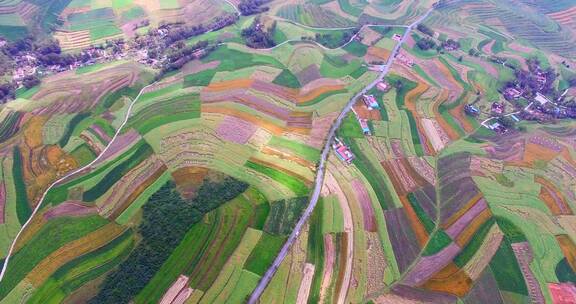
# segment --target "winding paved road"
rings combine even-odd
[[[317,170],[314,188],[309,204],[273,263],[264,275],[251,295],[248,302],[250,304],[256,304],[266,287],[270,282],[273,276],[288,253],[291,247],[298,237],[301,230],[313,211],[319,199],[324,180],[326,160],[331,149],[331,145],[335,137],[336,132],[343,120],[358,98],[369,91],[378,83],[382,81],[389,71],[396,55],[412,30],[421,22],[433,11],[434,7],[432,7],[410,25],[406,27],[406,30],[402,36],[401,40],[396,44],[387,61],[382,67],[379,76],[358,93],[350,99],[337,118],[329,131],[327,139],[323,148],[320,161]]]
[[[108,144],[96,158],[92,161],[86,165],[75,170],[63,176],[57,180],[52,183],[43,193],[37,205],[28,219],[21,228],[12,242],[2,267],[0,274],[0,281],[2,281],[6,271],[9,261],[14,249],[15,245],[19,238],[21,234],[26,228],[30,223],[32,219],[36,214],[42,205],[45,198],[47,194],[53,187],[59,183],[80,172],[90,167],[99,161],[100,159],[114,142],[127,122],[132,112],[132,108],[143,92],[149,87],[156,83],[152,83],[142,88],[134,100],[130,103],[122,124],[119,127],[111,140]]]

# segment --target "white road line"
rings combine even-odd
[[[69,173],[55,181],[45,190],[40,199],[37,205],[28,219],[21,228],[12,242],[9,250],[3,265],[0,274],[0,282],[2,281],[8,266],[9,261],[14,249],[15,245],[19,238],[22,233],[29,224],[38,211],[40,209],[47,194],[55,185],[84,170],[90,167],[98,161],[104,154],[114,142],[120,133],[122,129],[126,124],[132,111],[133,106],[138,99],[144,91],[146,89],[155,84],[153,83],[142,88],[136,98],[131,102],[129,106],[123,122],[119,127],[111,140],[108,144],[97,157],[88,164]]]
[[[350,100],[341,112],[329,130],[328,136],[323,148],[317,171],[313,192],[308,206],[303,213],[289,237],[272,264],[261,279],[251,295],[248,302],[250,304],[256,304],[275,273],[286,256],[291,247],[296,240],[301,230],[313,211],[318,201],[324,180],[326,160],[331,149],[331,144],[335,137],[336,131],[341,124],[343,119],[352,108],[358,98],[370,90],[386,76],[394,60],[396,54],[414,27],[421,22],[433,11],[434,7],[432,7],[423,15],[407,27],[400,41],[396,44],[380,74],[373,82],[368,85],[353,97]]]

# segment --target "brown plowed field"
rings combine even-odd
[[[456,239],[456,243],[462,248],[469,242],[477,231],[492,215],[491,211],[487,208],[478,215],[460,234]]]
[[[569,207],[564,196],[562,194],[554,185],[547,180],[541,177],[537,176],[535,178],[535,182],[542,185],[539,197],[547,206],[550,210],[553,215],[572,215],[572,212]]]
[[[560,246],[563,253],[566,258],[568,263],[572,269],[572,270],[576,272],[576,246],[572,240],[568,235],[562,234],[564,235],[560,235],[556,236],[556,238]]]
[[[465,272],[458,268],[454,263],[450,263],[449,265],[436,274],[422,286],[427,289],[440,292],[444,292],[456,295],[462,297],[466,295],[471,288],[473,283],[471,279],[467,276]]]
[[[411,204],[409,202],[406,196],[400,196],[400,200],[404,208],[404,212],[405,212],[410,222],[410,224],[418,241],[420,248],[424,248],[429,238],[429,235],[421,221],[419,219]]]

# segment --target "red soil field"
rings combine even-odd
[[[231,91],[227,91],[217,95],[206,93],[201,93],[201,100],[203,104],[211,103],[232,102],[240,104],[248,107],[280,120],[286,121],[289,119],[291,111],[287,108],[271,102],[264,98],[254,95],[249,92],[243,92],[240,90],[235,90]]]
[[[190,198],[197,189],[202,183],[209,171],[209,169],[201,167],[184,167],[177,170],[171,173],[172,177],[178,188],[183,197]]]
[[[391,52],[389,50],[382,48],[374,46],[370,46],[367,51],[367,55],[373,58],[369,58],[378,61],[386,61],[389,57]]]
[[[368,110],[367,106],[365,105],[363,101],[360,100],[359,99],[353,107],[354,110],[359,118],[363,119],[374,120],[381,120],[381,118],[380,111],[376,110]]]
[[[408,158],[403,158],[399,159],[403,167],[415,183],[419,186],[424,186],[429,184],[428,180],[423,176],[429,173],[433,174],[432,172],[420,171],[417,168],[413,167],[413,164],[419,166],[417,165],[421,165],[421,163],[413,161]],[[421,161],[425,162],[425,159]]]
[[[108,93],[133,84],[137,77],[139,70],[136,65],[126,64],[116,67],[102,70],[98,72],[97,76],[90,74],[81,78],[76,75],[72,74],[63,73],[56,76],[47,78],[41,89],[32,98],[32,100],[53,100],[49,107],[40,107],[32,112],[36,115],[47,115],[73,113],[81,112],[89,109],[93,107]]]
[[[424,283],[438,272],[451,263],[454,258],[462,249],[454,243],[451,243],[433,255],[423,256],[414,264],[402,281],[403,284],[414,287]]]
[[[254,81],[255,80],[249,79],[234,79],[236,80],[231,80],[219,82],[215,82],[211,83],[202,90],[209,92],[218,91],[224,91],[241,88],[242,89],[247,89],[251,87]]]
[[[323,94],[328,92],[341,90],[345,89],[345,86],[340,84],[334,84],[326,85],[315,88],[307,88],[306,91],[301,92],[300,90],[283,87],[283,86],[258,80],[248,79],[236,79],[227,81],[212,83],[204,88],[203,92],[210,93],[242,89],[246,90],[251,89],[269,94],[274,95],[286,100],[297,104],[309,102]]]
[[[422,158],[418,157],[409,157],[407,160],[410,166],[409,165],[410,170],[418,173],[411,176],[418,176],[422,178],[424,182],[418,182],[422,186],[428,183],[432,185],[436,184],[436,176],[434,170],[426,160]]]
[[[510,161],[506,162],[506,164],[523,167],[533,167],[534,161],[538,160],[542,160],[546,162],[550,161],[556,157],[559,153],[555,151],[540,145],[528,142],[525,146],[524,154],[521,160],[517,161]]]

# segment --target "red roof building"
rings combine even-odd
[[[390,88],[390,84],[384,81],[383,82],[379,82],[377,85],[377,87],[380,91],[387,92]]]
[[[354,155],[347,146],[342,143],[341,141],[336,138],[333,147],[339,159],[340,159],[348,164],[351,164],[355,157]]]
[[[379,107],[379,106],[374,95],[363,95],[363,100],[366,106],[370,109],[378,109]]]

